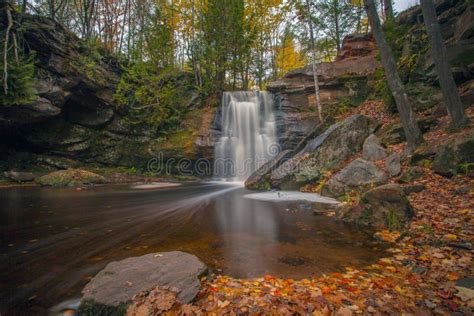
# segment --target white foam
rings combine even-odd
[[[304,201],[317,203],[321,203],[335,205],[339,204],[340,202],[332,198],[320,196],[319,194],[313,193],[305,193],[297,191],[269,191],[271,192],[254,193],[246,195],[243,197],[256,200],[267,201],[285,202],[292,201]]]

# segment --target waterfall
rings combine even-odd
[[[235,181],[244,181],[256,170],[263,164],[275,156],[279,151],[276,135],[276,127],[273,112],[273,105],[272,96],[269,92],[259,91],[237,91],[235,92],[224,92],[222,100],[222,112],[221,121],[222,134],[215,146],[215,156],[214,173],[217,178]]]

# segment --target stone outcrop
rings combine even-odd
[[[177,299],[184,304],[191,302],[199,291],[201,286],[199,278],[207,272],[207,266],[194,256],[180,251],[174,251],[158,254],[149,254],[139,257],[134,257],[110,263],[93,278],[82,290],[83,295],[79,311],[81,315],[95,315],[100,311],[108,308],[110,315],[117,315],[126,310],[126,306],[132,302],[132,298],[143,291],[150,290],[157,286],[168,288],[177,293]]]
[[[26,168],[24,164],[14,163],[28,155],[29,164],[34,168],[63,169],[53,161],[70,160],[69,166],[93,163],[111,166],[132,166],[136,168],[144,168],[148,160],[155,156],[156,148],[152,131],[146,124],[133,125],[127,120],[128,106],[118,106],[115,101],[114,94],[122,74],[122,68],[117,59],[101,48],[91,49],[71,32],[52,20],[44,17],[26,15],[22,22],[22,32],[26,48],[35,54],[35,76],[32,80],[37,99],[29,104],[14,106],[0,105],[0,138],[5,139],[0,150],[0,162],[7,161],[5,169]],[[177,72],[172,79],[187,87],[194,78],[190,74]],[[185,101],[191,106],[196,102],[197,94],[190,90]],[[0,14],[0,27],[5,26],[4,14]],[[50,160],[53,164],[44,164],[40,160]]]
[[[326,62],[318,64],[317,69],[321,100],[324,107],[348,98],[355,99],[359,98],[362,100],[366,93],[368,77],[372,75],[378,65],[375,58],[376,52],[375,43],[370,35],[350,35],[344,40],[340,54],[335,62]],[[288,72],[283,78],[268,84],[268,90],[274,94],[276,109],[276,119],[279,141],[283,150],[292,149],[318,125],[318,119],[315,102],[313,74],[311,65]]]
[[[340,197],[352,192],[363,192],[375,186],[386,183],[388,179],[386,174],[381,170],[376,167],[374,163],[358,158],[352,162],[336,174],[327,182],[323,186],[321,193],[322,196]]]
[[[413,217],[414,212],[401,187],[396,184],[387,184],[375,188],[363,194],[358,205],[352,206],[345,206],[337,210],[337,216],[344,221],[381,228],[383,227],[391,229],[399,229],[409,221]]]
[[[46,175],[36,178],[35,181],[39,184],[45,186],[81,186],[95,184],[102,184],[106,183],[106,179],[102,176],[88,171],[77,169],[69,169],[63,170],[56,171]]]

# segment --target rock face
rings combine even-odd
[[[352,162],[330,179],[323,187],[321,193],[324,196],[339,197],[350,192],[362,192],[374,186],[386,183],[387,179],[387,175],[379,169],[371,162],[358,158]]]
[[[28,153],[31,166],[44,166],[38,160],[47,157],[53,159],[69,159],[76,163],[83,164],[93,163],[111,166],[132,166],[136,168],[145,167],[148,160],[154,156],[154,137],[145,123],[141,126],[132,126],[127,120],[127,113],[130,109],[126,106],[119,106],[115,103],[114,94],[122,74],[122,68],[118,60],[103,49],[91,50],[85,43],[59,24],[45,17],[27,15],[23,18],[22,31],[26,47],[36,55],[34,85],[38,98],[32,103],[19,106],[0,106],[0,138],[5,139],[4,146],[0,152],[0,163],[7,160],[10,164],[5,168],[24,168],[20,165],[13,164]],[[178,72],[172,76],[185,85],[193,80],[191,75]],[[0,14],[0,28],[5,25],[4,14]],[[190,90],[188,99],[192,101],[195,96]],[[51,165],[47,168],[57,168]]]
[[[106,307],[114,307],[122,311],[131,302],[133,297],[143,291],[149,290],[156,286],[166,287],[178,292],[177,299],[183,303],[189,303],[194,299],[201,287],[199,277],[207,272],[207,267],[195,256],[179,251],[173,251],[160,254],[150,254],[139,257],[134,257],[110,263],[87,284],[82,291],[81,315],[95,315],[94,313]]]
[[[373,134],[372,134],[364,141],[363,148],[363,157],[365,160],[372,161],[379,160],[384,158],[387,157],[387,153],[385,148],[383,146],[382,147],[379,138]]]
[[[323,107],[333,104],[348,98],[362,100],[366,94],[368,77],[375,71],[377,64],[375,57],[376,53],[375,43],[370,35],[351,35],[344,40],[340,54],[335,62],[325,62],[318,65],[317,70],[320,92],[320,96]],[[269,84],[268,90],[274,94],[276,109],[276,115],[277,133],[282,150],[292,149],[319,124],[316,108],[312,67],[309,66],[291,71],[282,78]]]
[[[433,161],[432,168],[434,171],[444,176],[453,176],[461,172],[466,173],[474,171],[474,132],[471,132],[463,137],[442,145],[437,151]]]
[[[272,171],[270,177],[270,186],[278,188],[297,188],[306,183],[319,180],[323,172],[338,167],[342,162],[361,150],[364,141],[370,133],[369,123],[369,119],[362,115],[355,115],[345,120],[332,125],[322,134],[309,141],[304,148],[293,157],[283,163]]]
[[[412,208],[401,187],[396,184],[387,184],[375,188],[363,194],[358,205],[354,206],[345,207],[337,210],[337,216],[341,219],[348,222],[353,222],[364,225],[379,227],[385,227],[391,229],[399,229],[413,217],[414,213]]]
[[[292,157],[294,151],[290,150],[285,150],[280,152],[277,156],[263,165],[248,178],[245,182],[245,188],[253,190],[267,190],[271,189],[269,175],[273,170]]]

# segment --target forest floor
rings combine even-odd
[[[459,280],[474,276],[473,256],[474,234],[474,179],[468,175],[459,175],[451,178],[441,177],[428,168],[424,168],[423,176],[406,185],[422,184],[427,188],[422,191],[410,194],[409,199],[415,211],[415,219],[402,231],[378,231],[375,237],[391,243],[390,257],[380,259],[377,263],[360,270],[347,266],[345,271],[301,280],[283,279],[268,275],[261,278],[247,279],[237,279],[222,275],[214,275],[204,280],[203,288],[192,305],[182,305],[176,302],[176,295],[172,292],[158,288],[146,296],[137,297],[129,310],[129,315],[140,315],[140,306],[147,305],[147,310],[164,314],[199,315],[296,315],[400,314],[404,313],[420,315],[441,314],[474,315],[474,295],[473,284],[460,284]],[[447,132],[447,117],[441,118],[438,127],[423,135],[429,143],[452,139],[473,128],[474,111],[470,108],[471,126],[451,134]],[[358,107],[357,112],[373,116],[364,109],[371,109],[382,123],[392,122],[395,118],[388,113],[373,110],[373,105]],[[403,152],[405,143],[389,147],[390,151]],[[408,162],[403,162],[403,170],[408,169]],[[397,182],[397,178],[392,178],[391,182]]]

